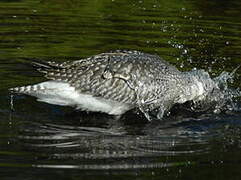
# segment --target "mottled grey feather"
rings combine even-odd
[[[102,97],[116,101],[133,104],[137,104],[137,96],[139,95],[145,103],[149,102],[150,103],[157,99],[166,91],[170,91],[168,84],[170,84],[172,80],[174,84],[180,77],[180,72],[176,68],[160,58],[160,57],[136,51],[114,51],[116,52],[104,53],[84,59],[72,62],[57,63],[55,62],[48,62],[51,68],[43,66],[39,71],[45,73],[45,78],[53,80],[67,82],[76,88],[79,92],[84,93],[91,94],[98,97]],[[158,103],[152,109],[159,105]]]

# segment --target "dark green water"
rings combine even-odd
[[[68,60],[74,60],[107,51],[118,49],[133,49],[160,55],[183,71],[195,68],[204,69],[214,76],[224,71],[231,71],[241,64],[241,1],[237,0],[230,1],[218,0],[209,1],[205,0],[138,0],[44,0],[40,1],[28,0],[1,0],[0,5],[0,136],[0,180],[54,179],[129,179],[241,179],[241,114],[239,108],[241,104],[238,99],[236,106],[237,110],[228,111],[220,114],[208,113],[191,114],[179,112],[170,116],[159,122],[148,123],[142,116],[131,114],[126,115],[121,122],[114,123],[112,117],[92,113],[88,114],[83,112],[74,113],[71,108],[67,108],[36,102],[34,98],[23,96],[14,96],[14,112],[10,107],[10,98],[7,88],[39,82],[44,79],[28,64],[32,59],[53,60],[60,62]],[[240,87],[240,78],[241,70],[239,69],[234,80],[233,87]]]

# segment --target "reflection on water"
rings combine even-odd
[[[28,152],[26,164],[29,160],[32,167],[45,168],[69,168],[87,170],[98,170],[145,169],[162,168],[191,165],[196,162],[191,160],[187,162],[167,161],[161,157],[174,157],[202,155],[209,153],[213,150],[209,143],[213,138],[225,136],[225,131],[229,129],[232,124],[239,125],[239,121],[230,123],[228,120],[224,121],[219,117],[212,115],[200,115],[195,118],[187,117],[178,118],[173,116],[168,117],[161,121],[156,121],[149,124],[143,116],[138,119],[133,119],[136,115],[132,114],[128,114],[120,121],[113,120],[113,117],[102,114],[92,113],[88,114],[83,112],[79,113],[74,113],[60,114],[53,112],[47,115],[45,114],[37,117],[34,115],[24,116],[24,120],[18,126],[13,144],[17,143],[21,148],[21,152]],[[13,112],[11,118],[23,117],[23,115]],[[17,156],[21,156],[21,153],[16,153]],[[37,158],[37,162],[32,160]],[[183,112],[180,116],[184,116]]]
[[[10,107],[10,97],[6,89],[17,86],[36,83],[44,80],[28,64],[32,59],[53,60],[60,62],[68,60],[74,60],[107,51],[118,49],[133,49],[159,55],[176,66],[181,70],[186,71],[193,68],[204,69],[214,78],[222,72],[231,72],[240,64],[241,52],[240,18],[241,6],[240,1],[209,1],[203,0],[199,1],[189,0],[179,1],[175,0],[167,1],[162,0],[138,1],[116,0],[87,1],[67,0],[63,1],[49,0],[36,1],[30,0],[0,1],[0,108],[0,173],[2,179],[28,179],[32,177],[50,179],[87,179],[82,176],[92,174],[94,179],[102,179],[98,174],[109,175],[115,171],[117,178],[127,178],[126,173],[142,174],[139,179],[155,178],[172,179],[181,177],[185,179],[210,179],[211,175],[217,179],[234,179],[241,176],[240,171],[241,126],[240,99],[235,99],[235,110],[228,108],[218,114],[211,112],[194,112],[182,107],[174,107],[170,115],[161,121],[154,121],[149,124],[141,114],[130,113],[126,115],[119,121],[115,121],[113,117],[102,114],[80,112],[76,113],[71,109],[36,102],[34,98],[23,96],[13,96],[14,111]],[[233,80],[229,86],[235,89],[240,87],[240,69],[238,69]]]
[[[194,131],[179,127],[179,124],[165,123],[161,124],[157,122],[152,124],[140,123],[136,129],[133,129],[133,124],[128,125],[129,122],[117,122],[113,124],[113,120],[111,117],[100,123],[96,117],[89,117],[88,120],[89,126],[84,123],[80,123],[72,122],[72,125],[45,123],[43,124],[31,122],[24,123],[20,126],[17,138],[26,151],[37,153],[40,159],[47,158],[47,162],[43,161],[33,165],[39,167],[53,167],[57,168],[62,166],[83,169],[121,169],[144,168],[149,168],[169,166],[173,163],[164,165],[165,163],[157,161],[153,158],[163,156],[179,156],[183,154],[198,153],[203,153],[208,150],[206,139],[205,131]],[[70,160],[70,159],[74,161],[69,164],[59,164],[59,160]],[[51,160],[55,160],[54,164],[48,162]]]

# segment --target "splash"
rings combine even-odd
[[[199,70],[194,68],[192,71],[182,73],[184,77],[190,81],[197,81],[198,83],[194,82],[183,84],[187,86],[181,88],[180,92],[188,92],[183,94],[179,94],[180,99],[177,101],[173,101],[172,104],[168,104],[169,107],[162,105],[157,110],[151,111],[147,108],[143,108],[144,103],[139,94],[137,92],[137,97],[140,111],[142,112],[149,121],[156,118],[160,120],[162,119],[163,115],[169,115],[170,113],[169,108],[177,104],[183,104],[186,110],[193,112],[204,113],[208,112],[217,113],[231,111],[239,111],[239,106],[237,102],[238,97],[240,97],[241,93],[239,89],[234,89],[229,86],[234,82],[234,77],[236,70],[240,67],[238,67],[230,73],[228,72],[223,72],[218,76],[214,78],[210,77],[209,73],[203,70]],[[201,90],[201,95],[199,94]]]
[[[214,113],[218,113],[228,111],[238,111],[239,109],[237,102],[237,98],[241,96],[241,93],[239,89],[231,88],[230,85],[235,82],[234,81],[234,77],[236,70],[240,67],[238,67],[230,73],[225,71],[223,72],[218,76],[212,79],[212,80],[217,88],[215,88],[209,93],[207,93],[203,100],[199,101],[193,101],[191,108],[194,111],[211,111]]]
[[[14,95],[12,94],[10,94],[10,107],[11,111],[14,111]]]

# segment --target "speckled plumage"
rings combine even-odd
[[[190,93],[190,88],[196,85],[195,78],[186,75],[162,59],[158,56],[140,52],[138,51],[113,51],[115,52],[104,53],[76,61],[60,63],[52,62],[48,62],[44,66],[43,64],[35,63],[39,68],[39,71],[45,74],[46,78],[53,81],[66,83],[78,93],[80,94],[89,95],[101,100],[108,100],[121,103],[128,105],[127,109],[120,111],[119,115],[130,109],[137,107],[144,111],[147,110],[149,111],[161,107],[163,112],[175,103],[181,103],[194,98],[187,93]],[[39,85],[27,86],[11,89],[12,91],[36,96],[38,96],[32,92],[39,92],[43,86]],[[200,95],[196,94],[195,97]],[[95,111],[93,108],[91,111]]]
[[[127,103],[135,103],[136,99],[135,89],[143,94],[145,101],[149,101],[162,92],[167,86],[153,88],[155,89],[149,90],[151,84],[156,83],[156,84],[168,82],[180,76],[180,72],[174,67],[157,56],[139,52],[137,51],[118,51],[111,53],[104,53],[82,60],[71,62],[65,62],[61,64],[50,62],[49,63],[53,68],[43,70],[39,70],[45,73],[45,77],[48,79],[67,82],[76,88],[76,90],[82,92],[114,100]],[[145,88],[146,92],[142,92]]]

